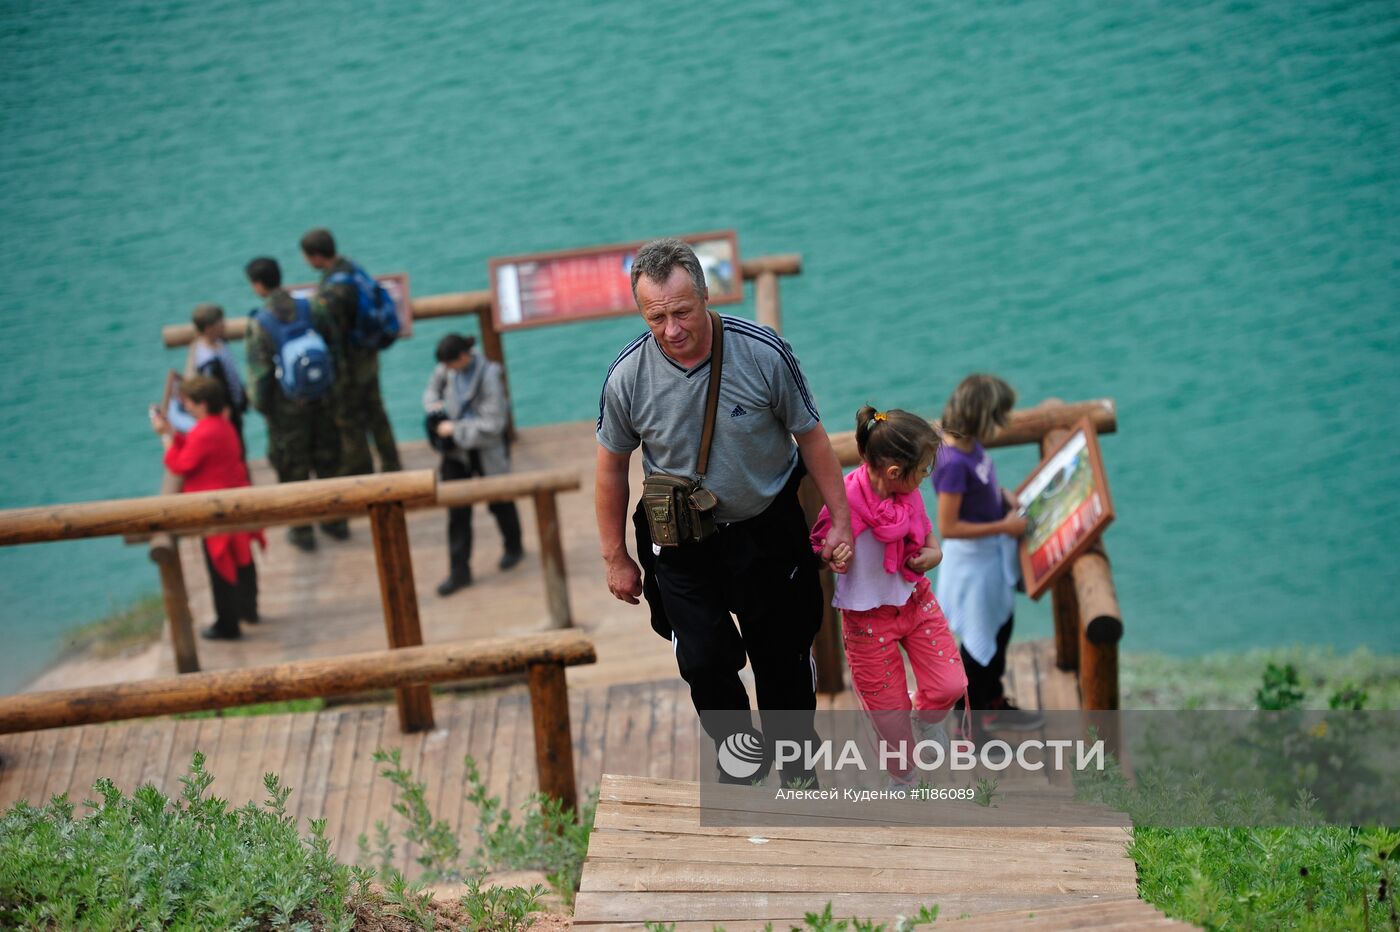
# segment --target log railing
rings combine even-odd
[[[1055,623],[1056,663],[1060,669],[1077,671],[1083,710],[1115,710],[1119,708],[1118,647],[1124,628],[1106,553],[1101,540],[1074,561],[1069,572],[1052,586],[1052,612]],[[1111,398],[1069,403],[1051,400],[1032,408],[1012,411],[1006,426],[984,442],[987,448],[1034,443],[1045,453],[1059,443],[1075,425],[1088,416],[1099,434],[1116,432],[1116,410]],[[816,646],[819,685],[823,691],[840,691],[841,671],[839,632],[828,598],[828,613]],[[851,466],[860,462],[853,431],[832,435],[832,443],[843,466]],[[819,496],[805,505],[820,507]]]
[[[391,649],[423,644],[404,514],[405,506],[432,505],[436,500],[437,476],[431,469],[263,486],[0,511],[0,546],[114,535],[168,534],[183,531],[215,531],[343,517],[369,512],[373,529],[388,642]],[[401,727],[406,731],[429,730],[434,725],[426,684],[398,687],[398,705]],[[173,540],[167,547],[154,548],[152,556],[161,567],[166,601],[182,601],[183,573],[166,561],[179,562]],[[191,636],[172,631],[172,642],[186,647],[186,664],[197,667]],[[188,603],[170,613],[172,627],[189,623]]]
[[[592,641],[579,632],[552,631],[511,637],[481,639],[449,644],[412,647],[226,671],[206,672],[153,680],[23,694],[0,698],[0,734],[225,708],[259,703],[351,694],[374,689],[421,689],[426,696],[428,683],[521,673],[527,674],[540,790],[576,810],[577,806],[565,667],[596,662]]]

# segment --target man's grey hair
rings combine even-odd
[[[634,301],[637,297],[637,283],[644,274],[653,283],[663,284],[668,281],[676,267],[683,268],[689,276],[697,296],[702,300],[707,299],[707,288],[702,266],[690,245],[676,237],[650,241],[638,250],[631,268],[631,284]]]

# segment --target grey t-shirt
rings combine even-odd
[[[720,500],[715,519],[724,522],[742,521],[762,512],[782,488],[797,463],[798,451],[791,435],[804,433],[817,425],[820,417],[789,343],[769,329],[742,319],[723,316],[724,356],[715,430],[705,485]],[[626,454],[641,446],[645,472],[694,477],[711,362],[707,359],[688,371],[665,355],[649,332],[629,343],[609,369],[601,397],[596,439],[612,453]]]

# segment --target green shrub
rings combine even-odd
[[[102,799],[85,803],[92,811],[78,819],[65,795],[38,809],[22,801],[5,813],[0,824],[0,928],[116,929],[177,927],[198,929],[291,928],[313,922],[325,929],[351,929],[355,910],[363,903],[369,876],[337,863],[330,855],[322,821],[313,821],[309,838],[302,839],[284,806],[290,793],[273,774],[266,775],[267,802],[230,810],[224,800],[206,794],[213,779],[203,768],[205,757],[196,751],[180,797],[173,801],[148,784],[127,798],[105,777],[93,786]]]

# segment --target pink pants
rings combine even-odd
[[[870,714],[879,736],[888,744],[902,744],[911,740],[910,712],[915,709],[939,714],[927,718],[939,721],[968,686],[959,648],[926,578],[921,578],[909,599],[903,606],[884,606],[864,611],[842,610],[843,642],[855,689],[863,707]],[[902,658],[898,647],[903,647],[915,672],[916,690],[911,703]]]

